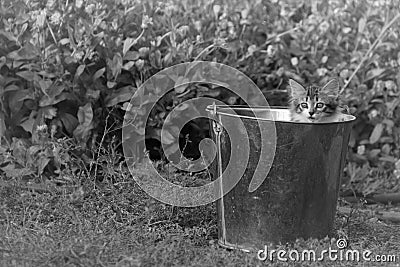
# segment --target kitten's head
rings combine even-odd
[[[311,86],[306,89],[301,85],[290,78],[289,82],[290,88],[290,100],[292,111],[296,116],[297,120],[304,121],[318,121],[335,114],[338,104],[339,85],[336,79],[331,80],[321,88],[319,87]]]

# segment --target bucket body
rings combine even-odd
[[[293,241],[298,238],[322,238],[332,233],[340,182],[345,161],[351,128],[355,117],[350,115],[343,115],[343,122],[325,123],[302,123],[290,122],[289,109],[279,108],[237,108],[230,106],[238,114],[234,116],[224,112],[224,108],[217,108],[218,122],[223,125],[226,120],[241,120],[248,131],[250,152],[246,170],[236,186],[217,201],[219,244],[224,247],[241,249],[247,251],[257,251],[270,243],[284,243]],[[253,192],[249,192],[249,186],[258,163],[263,164],[260,158],[261,134],[259,127],[264,123],[271,123],[271,119],[275,122],[276,134],[276,148],[271,167],[260,186]],[[211,173],[214,179],[218,178],[219,171],[224,171],[230,158],[231,146],[227,133],[224,129],[219,136],[220,144],[217,150],[221,159],[219,163],[216,159],[211,166]],[[212,138],[216,140],[216,133],[211,129]],[[264,119],[256,118],[254,113],[258,113],[257,117],[261,115]]]

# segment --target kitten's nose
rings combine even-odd
[[[312,115],[316,112],[312,111],[309,111],[310,116],[314,116]]]

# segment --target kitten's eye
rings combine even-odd
[[[320,102],[316,104],[316,108],[323,108],[324,104]]]
[[[308,108],[308,104],[306,103],[301,103],[301,107],[304,108]]]

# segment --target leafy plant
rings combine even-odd
[[[342,85],[343,100],[358,118],[350,141],[351,151],[349,160],[361,165],[382,166],[390,172],[399,158],[400,110],[399,105],[400,61],[398,5],[395,1],[342,1],[336,0],[316,2],[283,0],[265,1],[230,1],[226,0],[204,1],[134,1],[130,0],[74,1],[66,2],[58,0],[5,1],[0,4],[0,135],[11,143],[13,137],[33,145],[38,142],[38,126],[45,125],[55,130],[55,138],[74,138],[83,150],[93,148],[92,144],[106,144],[114,140],[121,140],[119,132],[130,99],[145,80],[164,68],[183,62],[198,60],[216,61],[233,67],[245,73],[260,87],[271,105],[285,105],[287,101],[286,85],[289,77],[304,83],[322,83],[332,76],[338,76]],[[240,99],[222,87],[205,84],[196,84],[175,88],[177,78],[170,77],[168,82],[174,90],[164,96],[153,111],[151,120],[145,129],[149,145],[165,143],[172,152],[183,148],[188,132],[196,130],[200,137],[206,136],[208,125],[193,120],[179,138],[180,148],[171,137],[175,130],[169,129],[170,135],[161,136],[159,131],[170,111],[188,99],[198,96],[210,96],[231,104],[240,103]],[[201,138],[190,137],[195,147]],[[193,107],[184,107],[186,112],[197,112]]]
[[[46,125],[41,125],[37,131],[38,135],[38,141],[33,143],[28,140],[13,138],[12,143],[0,147],[1,151],[0,156],[2,164],[0,168],[8,178],[18,178],[24,180],[36,179],[37,180],[44,180],[43,178],[48,178],[53,177],[56,182],[63,183],[73,182],[75,177],[75,171],[79,170],[80,164],[75,162],[71,156],[70,151],[77,147],[71,141],[65,138],[59,139],[54,138],[55,128],[51,129],[50,134]]]

